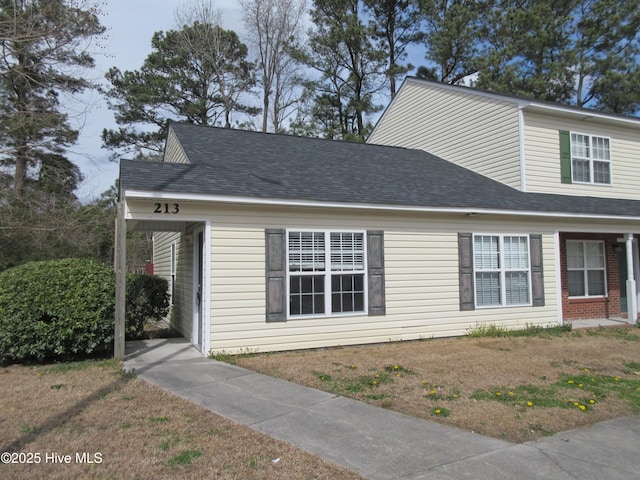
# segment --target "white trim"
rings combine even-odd
[[[593,186],[612,187],[614,186],[613,177],[613,150],[612,145],[613,143],[611,137],[604,136],[585,133],[574,131],[569,131],[571,167],[572,184]],[[579,181],[574,179],[574,172],[573,135],[587,137],[589,141],[588,145],[589,153],[589,157],[576,157],[577,160],[583,161],[585,160],[589,162],[589,169],[590,181]],[[609,160],[597,159],[593,157],[593,150],[592,139],[596,138],[605,139],[608,141]],[[594,166],[594,162],[608,163],[609,167],[609,183],[594,182],[595,171]]]
[[[567,293],[569,299],[583,299],[608,298],[607,266],[607,261],[606,242],[603,240],[594,240],[586,238],[584,239],[568,239],[565,241],[567,268]],[[571,296],[569,292],[569,285],[568,272],[575,271],[579,271],[583,272],[583,276],[585,291],[586,294],[588,291],[588,272],[591,271],[603,271],[604,289],[604,294],[600,295],[591,295]],[[602,245],[603,267],[601,268],[588,268],[586,243],[597,243]],[[581,243],[583,246],[583,260],[584,266],[581,268],[569,268],[569,258],[568,245],[571,243]]]
[[[203,279],[202,290],[207,293],[204,296],[202,320],[203,324],[203,335],[202,352],[203,356],[207,356],[211,349],[211,309],[212,281],[211,276],[212,272],[211,251],[212,227],[211,221],[207,220],[204,224],[203,239],[204,243],[203,252],[203,259],[204,263],[203,270]]]
[[[463,94],[473,95],[514,104],[521,108],[534,111],[539,110],[551,111],[556,113],[560,113],[577,117],[582,121],[591,120],[600,120],[625,124],[633,126],[640,127],[640,120],[636,118],[619,115],[609,114],[593,110],[577,107],[566,106],[558,104],[548,103],[542,103],[538,101],[498,94],[484,91],[464,86],[452,85],[420,79],[413,77],[407,77],[405,81],[441,89]]]
[[[287,305],[286,317],[288,321],[303,320],[317,318],[329,318],[351,316],[364,316],[368,315],[368,268],[367,234],[366,230],[358,229],[342,229],[310,228],[306,227],[298,228],[285,228],[285,247],[286,299]],[[320,314],[304,315],[291,315],[290,310],[290,280],[291,274],[289,266],[289,234],[292,232],[301,232],[322,233],[325,238],[325,270],[320,272],[293,272],[293,276],[318,276],[322,274],[325,278],[324,293],[324,313]],[[335,271],[331,270],[331,244],[330,239],[331,233],[357,233],[362,234],[363,240],[363,270]],[[331,279],[334,274],[337,275],[343,274],[348,275],[363,275],[363,311],[344,312],[332,313],[332,284]]]
[[[521,182],[520,189],[523,193],[527,191],[526,174],[526,159],[525,140],[525,136],[524,113],[522,108],[519,108],[518,111],[519,133],[519,144],[520,166],[520,184]]]
[[[533,305],[532,292],[531,271],[530,234],[513,234],[507,233],[503,234],[493,233],[483,233],[481,232],[472,234],[474,289],[474,307],[479,310],[501,308],[525,307]],[[504,245],[504,241],[505,237],[509,237],[526,238],[527,269],[528,303],[512,304],[507,304],[506,287],[506,273],[511,272],[521,272],[525,270],[521,269],[507,269],[504,263],[504,256],[505,252]],[[498,305],[478,305],[477,301],[476,276],[477,272],[496,272],[499,274],[501,303]],[[496,269],[477,269],[475,262],[475,238],[484,236],[489,237],[498,237],[498,260],[499,267]]]
[[[193,239],[192,246],[192,323],[192,344],[197,347],[199,344],[201,353],[205,354],[204,332],[205,328],[204,314],[205,310],[202,302],[206,296],[204,288],[204,245],[207,241],[204,237],[204,229],[201,225],[191,233]],[[201,296],[200,305],[198,305],[197,296],[197,288],[199,268],[198,262],[199,252],[200,251],[198,237],[201,232],[203,236],[202,271],[202,283],[201,288],[203,292]],[[202,338],[199,338],[198,333],[200,329],[199,323],[202,323]]]
[[[556,302],[557,316],[559,325],[564,325],[562,287],[562,273],[560,249],[561,248],[560,233],[557,229],[554,233],[554,261],[556,284],[556,296],[557,300]]]
[[[622,216],[599,214],[585,214],[566,212],[545,212],[522,210],[524,211],[479,208],[461,207],[435,207],[361,203],[355,204],[306,200],[268,199],[252,197],[198,194],[153,192],[149,191],[131,190],[125,193],[127,198],[144,200],[153,199],[175,199],[181,201],[194,201],[223,203],[239,205],[293,206],[297,207],[346,209],[359,210],[398,211],[428,213],[501,215],[528,217],[575,218],[605,220],[640,221],[640,216]],[[129,212],[126,220],[148,220],[161,219],[147,214],[135,216]],[[201,221],[201,217],[191,216],[179,216],[179,218],[165,219],[169,221]]]

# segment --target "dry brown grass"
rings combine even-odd
[[[221,417],[138,379],[121,373],[121,365],[113,361],[31,367],[15,366],[0,369],[0,451],[40,454],[40,464],[0,464],[0,477],[4,479],[145,478],[159,479],[190,478],[243,479],[360,479],[357,474]],[[46,461],[45,454],[71,455],[71,464],[56,464]],[[95,461],[100,453],[101,463],[76,463],[75,454],[85,452]]]
[[[622,416],[640,413],[640,345],[640,328],[568,331],[558,336],[541,335],[528,337],[486,338],[458,338],[244,356],[234,359],[238,365],[304,385],[333,392],[407,414],[482,434],[515,442],[527,441],[558,432]],[[592,384],[579,387],[579,380],[569,385],[567,377],[594,379]],[[584,411],[567,401],[571,399],[586,407]],[[484,397],[477,392],[481,390],[487,392]],[[549,391],[536,392],[543,387]]]

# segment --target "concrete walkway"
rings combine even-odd
[[[515,444],[451,428],[267,376],[235,366],[204,358],[183,339],[159,339],[127,343],[125,369],[136,373],[138,377],[221,415],[353,470],[371,480],[404,479],[418,480],[471,479],[477,480],[528,479],[562,480],[568,479],[595,480],[640,479],[640,416],[623,418],[560,434],[534,442]]]

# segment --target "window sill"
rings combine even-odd
[[[292,321],[314,319],[323,319],[340,318],[347,317],[368,316],[368,313],[365,311],[359,311],[357,312],[350,312],[330,314],[319,314],[305,315],[287,316],[287,321]]]

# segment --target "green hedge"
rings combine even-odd
[[[0,273],[0,363],[49,360],[103,354],[113,350],[115,298],[115,276],[110,266],[92,260],[78,259],[60,260],[28,263]],[[139,280],[137,276],[127,275],[127,338],[140,338],[146,321],[157,320],[167,312],[169,304],[166,281],[157,277]]]

